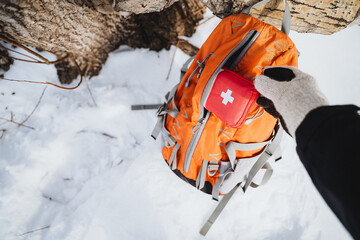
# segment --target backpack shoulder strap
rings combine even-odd
[[[281,31],[285,33],[287,35],[289,35],[290,31],[291,23],[291,18],[289,5],[287,0],[284,0],[285,4],[285,9],[283,18],[282,22]],[[241,12],[242,14],[246,14],[249,15],[252,8],[265,4],[273,0],[262,0],[246,8],[244,8]]]
[[[157,138],[163,127],[166,115],[169,115],[175,118],[179,112],[175,104],[174,99],[175,94],[179,85],[180,84],[176,84],[172,89],[166,96],[166,102],[160,106],[157,112],[157,122],[152,132],[151,136],[155,139]],[[173,108],[169,110],[169,107],[171,103]]]
[[[272,155],[276,159],[279,155],[279,147],[283,132],[282,128],[278,125],[277,133],[276,134],[272,141],[267,147],[263,153],[258,160],[251,169],[249,173],[248,177],[245,183],[244,187],[240,188],[243,190],[244,194],[249,186],[256,187],[263,184],[267,183],[270,178],[272,174],[273,170],[271,166],[267,161]],[[213,224],[221,213],[232,197],[237,190],[241,185],[239,182],[228,194],[223,197],[211,215],[201,229],[200,232],[201,235],[205,236]],[[261,168],[264,168],[266,171],[262,180],[260,184],[253,183],[253,179]]]
[[[189,67],[191,62],[192,62],[195,57],[196,56],[193,56],[189,58],[183,65],[181,69],[180,76],[180,81],[182,80]]]

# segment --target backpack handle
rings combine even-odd
[[[285,9],[283,18],[282,22],[281,31],[285,33],[287,35],[289,35],[290,31],[291,23],[291,18],[289,6],[287,0],[284,0],[285,4]],[[265,4],[273,0],[262,0],[248,7],[244,8],[241,12],[243,14],[245,14],[249,15],[252,8],[255,7]]]

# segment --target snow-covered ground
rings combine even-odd
[[[160,153],[160,142],[153,141],[150,134],[156,120],[154,111],[130,111],[131,104],[162,103],[164,94],[179,80],[179,69],[188,57],[178,49],[169,81],[166,77],[175,48],[157,53],[146,49],[133,49],[123,46],[110,55],[99,76],[92,78],[90,84],[97,106],[93,103],[85,84],[72,92],[48,86],[36,111],[26,123],[31,129],[0,120],[0,129],[7,129],[0,141],[0,239],[113,240],[152,239],[156,240],[189,239],[204,239],[199,233],[199,229],[217,204],[211,197],[186,184],[169,170]],[[294,141],[286,136],[282,143],[284,159],[276,164],[273,177],[267,185],[257,189],[249,189],[245,196],[238,192],[230,202],[205,239],[311,239],[352,239],[327,206],[312,184],[296,154]],[[317,77],[319,85],[332,104],[342,104],[351,103],[360,105],[360,76],[358,72],[360,64],[360,26],[353,26],[331,36],[291,33],[291,37],[301,52],[299,68]],[[26,118],[36,105],[45,86],[39,85],[0,81],[0,117],[20,122]],[[57,82],[55,67],[20,62],[16,61],[5,76],[10,78]],[[199,47],[220,20],[214,18],[199,27],[196,34],[189,40]]]

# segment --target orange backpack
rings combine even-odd
[[[214,199],[218,199],[219,194],[228,197],[223,201],[227,202],[235,190],[240,186],[245,191],[248,186],[255,187],[266,182],[272,174],[272,168],[267,162],[270,156],[275,154],[280,139],[279,126],[276,119],[255,104],[249,109],[245,123],[238,127],[230,127],[211,112],[204,108],[204,101],[217,76],[225,67],[242,76],[252,81],[261,74],[266,66],[297,66],[298,53],[294,44],[286,34],[274,27],[246,14],[231,15],[221,21],[202,46],[179,83],[166,96],[167,101],[157,111],[158,121],[152,135],[156,139],[161,132],[164,142],[162,153],[164,158],[174,173],[187,182],[204,192],[211,194]],[[223,203],[213,214],[211,219],[206,223],[201,232],[204,236],[226,203]],[[250,12],[251,7],[245,11]],[[289,21],[284,17],[284,21]]]

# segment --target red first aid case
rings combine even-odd
[[[230,127],[238,128],[245,122],[250,110],[255,103],[260,94],[256,90],[252,81],[224,67],[218,74],[215,79],[212,87],[207,97],[204,102],[204,108],[213,113]]]

